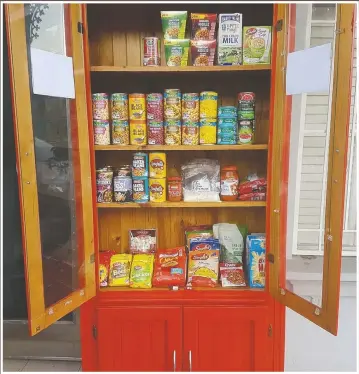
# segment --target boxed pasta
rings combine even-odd
[[[271,61],[271,26],[253,26],[249,27],[243,27],[243,65],[264,64],[269,64]]]
[[[219,14],[218,38],[218,42],[217,61],[218,65],[242,65],[242,14],[238,13],[231,13],[229,14]]]
[[[203,249],[205,250],[197,250],[189,252],[188,271],[188,280],[187,285],[189,288],[194,287],[214,287],[218,284],[219,264],[219,249],[213,250]]]
[[[252,288],[264,288],[265,284],[265,255],[266,239],[264,234],[253,234],[247,236],[246,245],[246,256],[247,270],[249,285]]]

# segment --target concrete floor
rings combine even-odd
[[[76,372],[81,371],[81,362],[59,361],[32,360],[24,360],[8,359],[4,359],[3,364],[3,372],[14,372],[18,371],[27,372]]]

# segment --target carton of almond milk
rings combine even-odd
[[[242,14],[238,13],[231,13],[229,14],[219,14],[218,22],[218,26],[217,61],[218,65],[242,65]]]

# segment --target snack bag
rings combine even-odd
[[[112,250],[107,250],[109,251],[100,251],[99,256],[99,279],[100,287],[104,287],[108,286],[109,271],[110,265],[111,256],[115,254],[116,252]]]
[[[111,257],[110,265],[109,280],[109,286],[129,286],[130,267],[131,269],[132,255],[130,254],[116,254]]]
[[[131,254],[142,253],[155,253],[157,245],[157,229],[143,229],[141,230],[129,230],[129,244]]]
[[[196,239],[207,238],[211,238],[213,237],[213,233],[212,228],[210,225],[203,225],[201,226],[191,226],[186,228],[185,231],[185,236],[187,248],[189,249],[191,240]]]
[[[180,286],[185,286],[186,280],[186,268],[187,260],[185,251],[185,247],[170,248],[172,249],[159,250],[156,255],[155,262],[155,266],[153,278],[153,286],[157,287]]]
[[[218,281],[219,261],[219,250],[198,250],[189,252],[188,273],[188,280],[187,285],[189,288],[194,287],[215,287]]]
[[[150,254],[136,254],[133,258],[131,269],[130,280],[130,288],[137,288],[146,289],[152,287],[152,279],[153,269],[154,255]]]
[[[246,284],[242,264],[236,263],[220,263],[220,274],[222,287],[235,287],[246,286]]]

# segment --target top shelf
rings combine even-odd
[[[222,72],[245,71],[260,71],[271,70],[271,64],[263,64],[261,65],[249,65],[227,66],[185,66],[179,67],[159,66],[155,67],[139,66],[91,66],[91,72],[131,72],[154,73],[158,73],[185,72]]]

